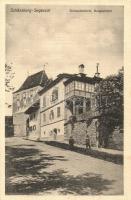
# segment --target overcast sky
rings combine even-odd
[[[89,76],[93,76],[96,70],[96,63],[100,62],[100,68],[101,76],[104,77],[110,74],[116,73],[121,66],[123,66],[123,16],[124,12],[123,7],[119,6],[91,6],[54,6],[32,5],[34,6],[26,5],[8,5],[6,9],[6,61],[8,64],[13,63],[13,67],[16,74],[14,81],[15,89],[19,87],[27,76],[27,71],[31,74],[42,70],[45,63],[47,63],[45,70],[49,76],[54,78],[57,74],[65,72],[70,73],[78,73],[78,65],[83,63],[86,67],[85,71]],[[42,9],[50,9],[50,12],[34,13],[36,12],[11,12],[11,8]],[[87,10],[91,9],[92,12],[70,12],[70,8],[75,10],[82,9]],[[101,13],[97,12],[93,12],[94,9],[105,10],[112,10],[112,12],[105,12]]]

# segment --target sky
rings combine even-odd
[[[16,91],[18,89],[28,75],[44,69],[49,77],[54,78],[60,73],[78,73],[78,65],[83,64],[85,65],[85,73],[89,76],[93,76],[96,71],[96,63],[99,62],[100,64],[99,70],[101,74],[101,77],[106,77],[107,75],[117,73],[118,69],[124,65],[123,54],[123,31],[124,11],[122,6],[55,6],[33,5],[12,5],[14,4],[6,6],[6,64],[12,64],[15,75],[13,82]],[[25,9],[32,9],[32,13],[26,12],[12,12],[10,11],[16,8]],[[50,9],[50,12],[34,12],[34,9]],[[110,10],[110,12],[94,12],[94,10]],[[78,10],[86,10],[86,12],[78,12]],[[77,10],[77,12],[70,12],[70,10]],[[11,97],[7,99],[11,99]]]

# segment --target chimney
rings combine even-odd
[[[82,64],[80,65],[79,66],[79,74],[84,74],[84,70],[85,66]]]

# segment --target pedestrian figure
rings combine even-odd
[[[86,143],[85,141],[86,146],[86,150],[89,149],[91,149],[91,143],[89,135],[87,133],[86,138]]]
[[[56,140],[57,136],[57,130],[58,129],[54,128],[54,140]]]
[[[70,136],[69,141],[69,147],[72,151],[74,147],[74,142],[75,142],[72,136]]]
[[[26,122],[26,139],[30,138],[29,137],[29,119],[27,119]]]
[[[29,137],[29,127],[26,127],[26,139],[30,138]]]

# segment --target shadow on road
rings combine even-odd
[[[80,176],[75,176],[69,175],[67,171],[63,170],[56,170],[51,172],[45,171],[50,165],[54,165],[55,160],[59,160],[63,162],[68,161],[62,156],[52,156],[48,154],[44,154],[44,152],[34,148],[31,148],[28,144],[28,147],[24,146],[18,146],[16,145],[12,147],[6,147],[6,194],[38,194],[45,193],[52,194],[52,191],[56,191],[60,194],[67,195],[65,194],[82,195],[86,195],[91,194],[93,195],[102,194],[103,191],[109,190],[112,185],[113,181],[114,180],[110,181],[102,178],[101,175],[92,173],[87,173]]]
[[[85,155],[86,155],[96,158],[104,160],[117,164],[123,164],[123,155],[116,154],[112,154],[105,152],[100,151],[92,149],[88,149],[88,151],[86,151],[84,147],[74,146],[73,150],[72,151]],[[69,150],[70,150],[69,145],[66,143],[64,143],[56,141],[44,141],[45,144],[57,147],[62,149]]]

